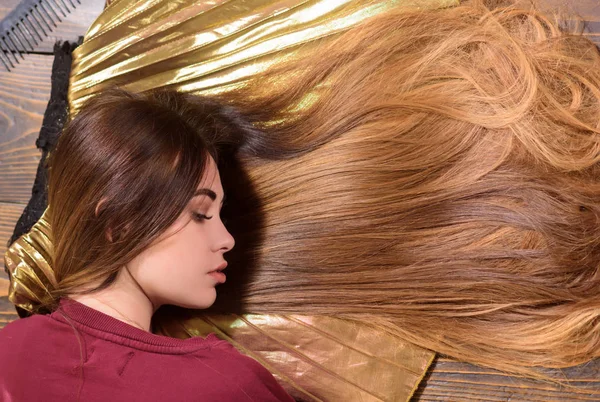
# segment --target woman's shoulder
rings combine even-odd
[[[196,351],[193,355],[197,357],[203,368],[208,369],[206,375],[211,377],[209,383],[218,384],[222,387],[229,387],[232,394],[241,391],[245,395],[253,395],[256,400],[267,401],[294,401],[291,397],[264,366],[260,362],[260,356],[252,356],[242,353],[229,342],[217,338],[212,332],[205,340],[212,342],[210,348]],[[232,385],[236,389],[231,389]]]
[[[49,316],[43,315],[34,315],[27,317],[18,319],[7,324],[4,328],[0,329],[0,339],[1,341],[13,339],[16,337],[20,338],[24,337],[39,336],[41,335],[39,331],[53,325],[52,320]]]
[[[11,357],[23,358],[25,350],[27,355],[32,355],[36,353],[47,353],[55,346],[57,342],[63,342],[65,333],[69,330],[63,324],[55,320],[48,315],[35,315],[18,319],[7,324],[4,328],[0,329],[0,361],[4,362]]]
[[[22,368],[31,367],[33,362],[37,365],[43,365],[53,348],[48,346],[47,340],[53,338],[53,334],[58,329],[54,327],[51,317],[40,315],[34,315],[26,318],[21,318],[11,322],[0,330],[0,368],[0,376],[3,381],[8,381],[13,374],[23,372]]]

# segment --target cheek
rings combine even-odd
[[[209,237],[208,229],[207,225],[199,223],[191,219],[186,225],[175,233],[171,235],[160,243],[156,245],[162,244],[162,251],[169,253],[176,253],[181,252],[192,253],[197,251],[205,245],[206,241]]]
[[[160,263],[162,269],[166,269],[172,273],[176,273],[180,276],[182,280],[197,275],[209,266],[210,260],[210,251],[203,238],[204,237],[190,231],[184,232],[177,234],[178,238],[167,247],[163,249],[157,259]]]
[[[209,236],[203,228],[199,228],[194,224],[190,224],[188,230],[185,230],[178,234],[179,237],[170,251],[170,253],[174,258],[178,258],[188,262],[192,262],[193,265],[200,266],[205,262],[210,255],[210,249],[208,243]]]
[[[177,256],[173,257],[170,264],[161,266],[161,272],[154,279],[152,285],[154,293],[169,304],[173,304],[181,307],[195,309],[202,309],[210,307],[216,299],[217,294],[212,277],[208,276],[206,272],[209,270],[207,263],[208,260],[203,252],[203,248],[198,246],[186,252],[184,250]]]
[[[203,309],[209,307],[216,300],[216,291],[213,279],[205,273],[210,270],[211,257],[209,249],[198,232],[182,231],[156,247],[147,250],[144,256],[137,261],[138,269],[137,275],[138,280],[148,294],[167,304],[174,304],[182,307]]]

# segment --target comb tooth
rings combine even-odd
[[[7,32],[5,36],[7,38],[7,42],[11,42],[10,43],[13,47],[15,49],[16,53],[18,53],[22,61],[24,58],[22,52],[21,52],[13,39],[14,34],[11,34],[11,32]]]
[[[19,59],[17,59],[17,56],[8,45],[3,35],[2,39],[0,39],[1,42],[2,40],[2,49],[6,55],[6,58],[10,60],[12,59],[7,55],[11,55],[15,61],[16,64],[19,64]]]
[[[31,50],[32,51],[34,51],[34,47],[33,46],[29,41],[29,40],[25,34],[23,28],[23,24],[19,23],[17,23],[15,30],[15,32],[18,32],[20,36],[24,41],[25,42],[21,41],[23,43],[27,43],[27,44]]]
[[[33,9],[32,7],[30,14],[35,21],[36,21],[37,25],[40,29],[44,35],[44,37],[48,36],[48,32],[47,34],[42,25],[42,24],[36,15],[36,11],[35,13],[36,10],[38,15],[39,13],[35,7]],[[51,27],[47,26],[48,29]]]
[[[2,56],[5,56],[2,50],[1,45],[0,47],[0,60],[8,72],[12,71],[11,70],[11,69]],[[12,64],[11,62],[10,64]]]
[[[35,28],[34,24],[32,23],[31,19],[33,19],[30,14],[26,14],[24,18],[23,19],[24,25],[30,33],[35,31],[35,33],[39,39],[39,42],[44,41],[39,33]],[[35,40],[37,46],[38,42],[37,40],[36,40],[34,35],[30,36]],[[25,24],[26,21],[29,25]],[[28,28],[31,27],[31,30]]]
[[[54,8],[59,10],[65,19],[67,16],[66,14],[60,6],[58,0],[53,0],[55,1],[48,0],[48,3],[50,7],[54,6]]]
[[[17,45],[20,51],[22,50],[22,54],[28,52],[27,44],[23,41],[21,36],[19,32],[18,34],[17,28],[18,30],[18,25],[14,25],[8,33]]]
[[[57,27],[56,23],[52,18],[48,11],[46,9],[43,2],[39,1],[41,2],[39,4],[34,6],[38,11],[39,12],[41,17],[44,19],[44,13],[45,15],[45,22],[48,26],[50,33],[53,29],[50,26],[47,21],[50,21],[55,28]]]
[[[52,14],[53,18],[60,23],[62,22],[62,20],[56,11],[52,6],[52,3],[48,0],[45,1],[41,3],[40,3],[44,9],[44,10],[49,11],[50,11],[50,14]]]
[[[29,51],[25,42],[23,42],[21,36],[16,32],[16,28],[11,28],[11,32],[9,32],[9,36],[11,39],[17,46],[21,55],[24,54],[28,53]]]
[[[54,17],[59,23],[63,22],[63,21],[60,17],[55,9],[56,6],[53,7],[52,2],[51,0],[46,0],[43,4],[46,9],[52,13]]]
[[[35,52],[36,47],[43,43],[59,24],[63,22],[74,10],[77,4],[82,4],[81,0],[23,0],[2,22],[2,31],[0,31],[0,63],[9,71],[13,70],[21,61],[25,59],[24,55],[31,52]]]
[[[2,45],[2,43],[0,43],[0,49],[5,58],[8,62],[12,68],[15,68],[15,66],[12,62],[9,56],[8,55],[9,51],[5,49]],[[16,62],[16,57],[15,60]]]
[[[3,36],[1,40],[7,50],[7,54],[13,55],[12,56],[16,64],[19,64],[19,60],[18,59],[15,51],[11,49],[11,48],[7,41],[5,36]]]
[[[71,11],[68,6],[65,2],[64,0],[60,0],[60,4],[62,4],[62,5],[66,11],[66,12],[71,13]],[[58,0],[57,3],[59,2]]]

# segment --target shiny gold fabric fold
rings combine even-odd
[[[30,312],[46,313],[47,311],[40,311],[36,308],[47,294],[49,290],[56,286],[56,280],[51,266],[52,256],[52,247],[50,226],[48,222],[48,208],[29,232],[17,239],[7,250],[4,255],[4,262],[9,274],[10,282],[8,298],[14,305]]]
[[[205,336],[212,332],[231,343],[241,352],[256,359],[273,374],[292,396],[300,400],[311,401],[404,401],[410,398],[432,361],[434,354],[382,332],[359,323],[329,317],[298,315],[211,315],[201,314],[185,319],[175,320],[162,320],[158,333],[176,337]]]
[[[81,46],[74,51],[69,101],[72,112],[76,112],[84,100],[105,88],[115,85],[137,92],[153,88],[169,86],[185,92],[208,94],[233,90],[247,79],[260,73],[273,64],[310,53],[319,40],[336,35],[370,17],[394,7],[415,7],[422,8],[445,7],[458,4],[458,0],[227,0],[201,1],[182,0],[174,1],[146,0],[133,1],[119,0],[108,7],[90,27]]]

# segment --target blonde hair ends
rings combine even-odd
[[[454,357],[514,373],[532,374],[531,366],[566,367],[600,356],[600,55],[594,43],[532,6],[471,1],[451,9],[387,12],[346,33],[302,61],[278,67],[272,73],[248,83],[244,90],[224,97],[258,124],[265,135],[240,159],[263,207],[264,222],[239,236],[261,236],[251,253],[259,266],[243,293],[244,306],[249,312],[327,314],[361,320],[383,328],[417,344]]]

